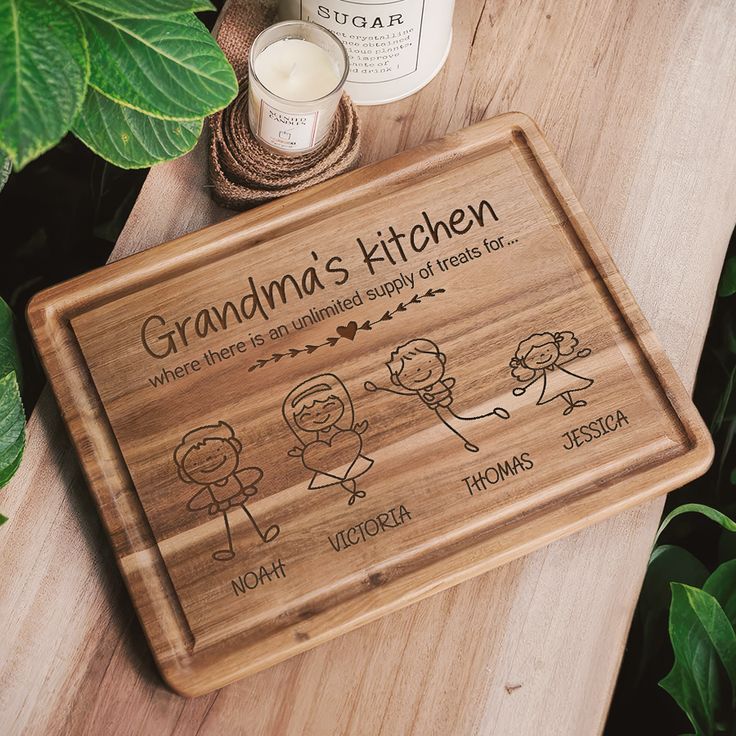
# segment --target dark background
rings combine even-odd
[[[0,295],[11,307],[16,317],[17,334],[23,365],[22,393],[27,414],[32,409],[43,385],[42,372],[33,352],[25,322],[25,309],[30,297],[44,288],[104,264],[108,257],[134,203],[147,171],[123,171],[101,160],[70,134],[56,147],[11,176],[0,194],[0,220],[3,224],[3,265],[0,271]]]

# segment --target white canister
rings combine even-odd
[[[279,0],[280,18],[309,20],[325,27],[338,37],[346,47],[350,60],[350,71],[345,88],[357,105],[383,104],[401,99],[415,93],[429,82],[442,68],[449,52],[452,40],[453,0]]]

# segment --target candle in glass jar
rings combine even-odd
[[[305,22],[285,22],[269,27],[258,36],[251,47],[249,63],[249,121],[252,132],[265,146],[280,153],[295,155],[305,153],[319,146],[329,131],[342,91],[348,68],[347,55],[343,46],[330,32],[314,24]]]
[[[285,100],[296,101],[306,101],[315,100],[328,94],[337,86],[339,79],[335,66],[327,52],[315,44],[298,38],[285,38],[274,43],[264,49],[255,59],[255,71],[259,79],[268,90]]]

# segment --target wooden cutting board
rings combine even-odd
[[[140,619],[164,678],[176,692],[192,696],[222,686],[674,487],[705,472],[713,456],[709,434],[574,195],[535,123],[512,112],[39,293],[28,309],[29,324]]]

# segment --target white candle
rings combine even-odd
[[[307,101],[316,100],[332,92],[338,84],[340,79],[334,63],[326,51],[310,41],[294,38],[285,38],[274,43],[264,49],[255,59],[255,71],[262,84],[271,92],[284,99],[294,101]]]
[[[269,27],[258,36],[251,47],[249,58],[249,122],[251,130],[263,145],[279,153],[295,155],[310,151],[321,144],[330,129],[348,71],[348,60],[345,48],[332,33],[313,23],[298,21],[289,21]]]

